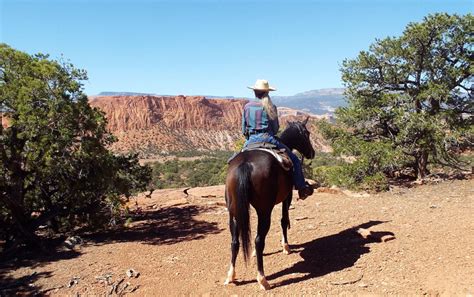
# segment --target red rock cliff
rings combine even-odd
[[[156,124],[161,123],[171,128],[198,129],[212,129],[216,130],[225,129],[233,129],[237,121],[240,121],[241,112],[242,108],[246,101],[242,100],[207,99],[204,97],[186,97],[182,96],[172,97],[142,96],[114,96],[112,97],[94,97],[90,102],[91,105],[99,108],[107,114],[110,129],[113,131],[123,131],[149,129],[154,127]]]
[[[119,141],[113,145],[112,149],[121,152],[139,152],[142,157],[150,157],[157,154],[173,151],[198,150],[232,150],[235,141],[242,137],[240,132],[241,122],[241,114],[243,107],[247,100],[239,99],[209,99],[199,96],[186,97],[182,96],[171,97],[153,96],[101,96],[90,99],[91,106],[99,108],[106,113],[110,130],[117,136]],[[283,125],[285,122],[286,115],[282,120]],[[313,142],[318,146],[319,141]],[[291,116],[292,120],[296,114]]]

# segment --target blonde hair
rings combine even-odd
[[[276,107],[271,100],[268,94],[261,99],[262,103],[263,106],[269,117],[269,118],[273,120],[277,118],[278,116],[277,108]]]

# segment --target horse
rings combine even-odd
[[[258,223],[254,254],[257,260],[257,281],[261,289],[268,290],[270,286],[265,277],[263,265],[263,252],[265,245],[265,238],[270,227],[272,210],[276,204],[283,203],[281,224],[283,253],[290,254],[287,236],[287,230],[290,226],[289,215],[289,209],[292,199],[292,192],[293,184],[291,172],[283,169],[274,156],[267,152],[260,150],[242,151],[230,161],[228,168],[226,179],[225,194],[226,204],[229,214],[229,227],[232,239],[231,244],[231,261],[225,282],[226,285],[235,281],[235,264],[240,245],[239,238],[242,243],[243,260],[247,262],[249,257],[250,241],[249,204],[253,206],[258,216]],[[302,121],[290,122],[279,138],[290,150],[296,149],[306,158],[310,159],[314,158],[315,153],[309,137],[310,133],[306,127],[308,119]]]

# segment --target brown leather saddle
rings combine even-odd
[[[244,148],[239,152],[250,151],[258,150],[260,151],[264,151],[270,154],[277,160],[280,165],[286,172],[293,168],[293,164],[286,151],[284,148],[277,148],[277,146],[273,144],[264,142],[258,142],[256,143],[251,143]],[[237,153],[227,160],[228,164],[239,154]]]

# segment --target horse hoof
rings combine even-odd
[[[291,250],[288,244],[283,244],[283,253],[287,255],[291,253]]]
[[[231,265],[228,272],[227,277],[224,283],[224,285],[227,285],[234,282],[235,280],[236,275],[235,270],[235,268]]]
[[[271,288],[265,277],[266,276],[263,276],[257,275],[257,282],[259,283],[260,289],[265,290],[269,290]]]
[[[224,285],[228,285],[235,282],[235,275],[231,276],[228,276],[224,283]]]

